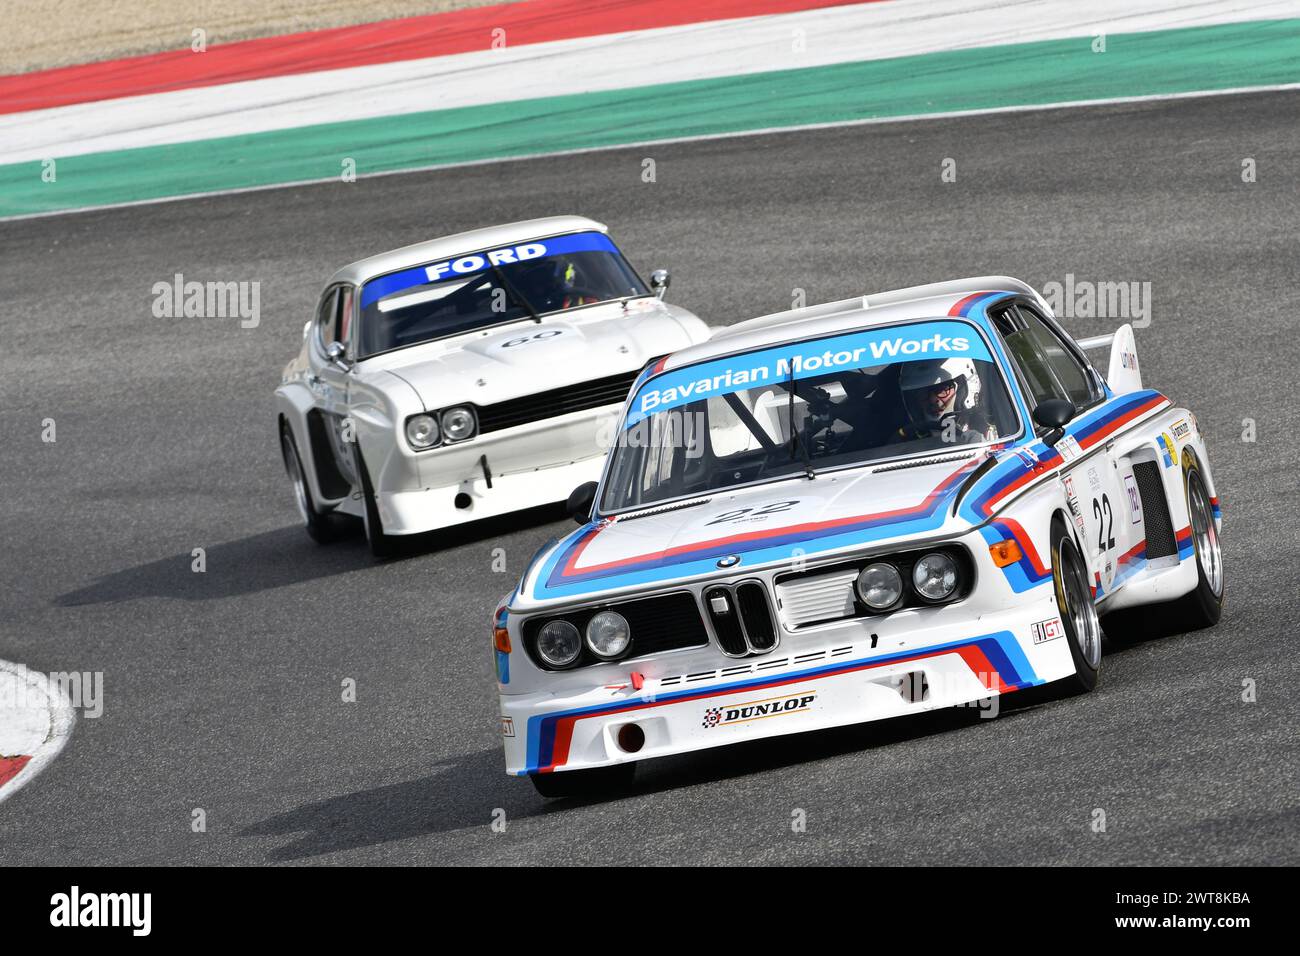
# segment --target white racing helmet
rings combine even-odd
[[[909,362],[903,368],[900,375],[900,389],[907,414],[915,422],[934,422],[949,414],[974,409],[980,404],[981,384],[974,361],[967,358],[952,358],[944,360],[933,360]],[[945,402],[943,407],[936,409],[927,399],[931,390],[952,381],[956,387],[952,397]]]

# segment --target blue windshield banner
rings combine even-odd
[[[650,415],[700,400],[757,387],[777,385],[786,381],[825,376],[836,371],[878,367],[895,362],[964,358],[993,361],[980,332],[965,322],[933,321],[865,330],[837,336],[787,344],[676,369],[651,378],[637,392],[624,424],[628,429]]]
[[[435,262],[379,277],[365,284],[362,291],[361,304],[363,308],[387,296],[407,289],[424,286],[454,278],[481,273],[495,266],[525,262],[564,254],[589,251],[618,252],[617,248],[609,237],[600,232],[585,232],[554,237],[473,253],[453,259]]]

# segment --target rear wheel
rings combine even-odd
[[[1078,548],[1061,521],[1053,522],[1051,544],[1053,584],[1070,651],[1076,670],[1075,674],[1060,682],[1067,694],[1091,692],[1097,684],[1101,657],[1101,628],[1087,575],[1087,567]]]
[[[636,766],[635,762],[627,762],[600,768],[546,773],[530,774],[529,778],[540,795],[552,799],[606,796],[628,788],[634,779]]]
[[[308,535],[317,543],[328,543],[336,540],[342,534],[343,526],[339,516],[327,512],[323,513],[317,510],[306,480],[305,473],[292,431],[287,422],[282,421],[280,435],[283,460],[293,488],[296,505]]]
[[[358,476],[362,486],[364,509],[364,526],[367,540],[373,555],[377,558],[385,558],[393,556],[398,551],[398,542],[395,536],[385,534],[378,509],[376,496],[368,474],[368,470],[362,457],[359,447],[355,447],[355,454]]]
[[[1196,464],[1190,464],[1185,471],[1185,490],[1198,576],[1197,588],[1172,604],[1185,630],[1201,629],[1217,623],[1221,616],[1224,592],[1224,578],[1221,545],[1208,492]]]

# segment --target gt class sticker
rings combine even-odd
[[[1060,618],[1053,618],[1048,620],[1034,623],[1031,628],[1033,645],[1041,644],[1062,637],[1064,632]]]
[[[704,712],[702,726],[707,729],[773,717],[778,717],[808,711],[816,699],[816,691],[795,694],[752,701],[726,706],[715,706],[707,708]]]

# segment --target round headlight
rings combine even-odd
[[[912,576],[913,584],[919,594],[930,601],[942,601],[951,596],[956,589],[958,581],[958,569],[952,558],[947,554],[936,552],[924,555],[914,566]]]
[[[557,668],[567,667],[577,659],[581,651],[581,638],[577,627],[569,621],[561,620],[554,620],[545,624],[538,633],[536,641],[536,649],[539,657],[549,666]]]
[[[443,434],[448,441],[458,441],[470,438],[476,431],[476,421],[473,411],[467,407],[455,407],[443,411],[441,415],[441,424]]]
[[[439,442],[439,426],[437,420],[432,416],[423,414],[414,416],[407,420],[405,428],[406,436],[409,443],[414,449],[424,449],[432,447]]]
[[[627,622],[623,616],[613,611],[602,611],[591,618],[586,629],[586,639],[588,647],[598,656],[605,659],[611,659],[620,656],[628,647],[630,640],[630,629]]]
[[[859,574],[855,585],[859,597],[866,605],[874,610],[884,610],[896,604],[901,598],[903,591],[903,581],[900,573],[894,565],[884,562],[877,562],[869,565]]]

